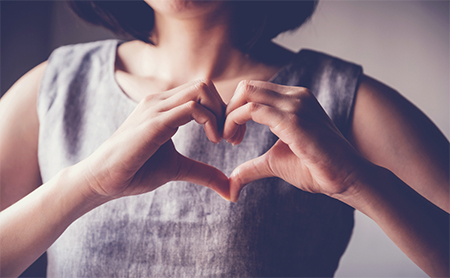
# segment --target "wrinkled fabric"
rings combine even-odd
[[[226,202],[209,188],[185,182],[171,182],[150,193],[114,200],[89,212],[74,222],[48,250],[48,277],[195,277],[280,276],[332,276],[348,243],[353,226],[353,208],[320,194],[306,193],[277,178],[270,178],[254,182],[245,187],[237,203]],[[38,111],[40,126],[38,156],[43,183],[47,181],[62,169],[85,159],[111,136],[138,104],[123,93],[114,78],[114,66],[118,40],[102,41],[61,47],[52,53],[42,82],[38,99]],[[281,69],[270,81],[280,84],[306,87],[311,90],[342,133],[346,135],[359,78],[362,74],[361,67],[324,54],[303,49],[290,63]],[[201,126],[192,122],[180,128],[173,138],[177,150],[188,157],[213,165],[228,175],[239,164],[265,153],[277,140],[268,127],[249,121],[243,142],[237,147],[222,141],[218,146],[208,141]]]

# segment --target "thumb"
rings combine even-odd
[[[237,202],[240,192],[246,184],[259,179],[270,177],[274,176],[273,172],[270,167],[267,157],[267,152],[261,156],[251,160],[245,162],[234,169],[230,176],[230,201]]]
[[[180,154],[180,165],[179,172],[177,176],[176,180],[180,180],[189,182],[205,186],[212,189],[218,193],[221,197],[227,200],[230,200],[230,190],[229,181],[226,175],[222,172],[216,168],[209,165],[186,157]]]

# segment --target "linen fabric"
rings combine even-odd
[[[74,222],[48,250],[48,277],[153,277],[332,276],[348,243],[353,226],[353,208],[321,194],[312,194],[304,192],[278,178],[269,178],[253,182],[245,187],[237,203],[227,202],[210,189],[185,182],[171,182],[150,193],[114,200],[89,212]],[[38,155],[42,178],[45,183],[62,169],[75,164],[87,157],[109,138],[138,104],[125,95],[113,77],[118,40],[101,41],[60,47],[51,54],[38,96],[38,113],[40,124]],[[276,84],[308,87],[315,95],[327,113],[343,134],[347,134],[355,95],[362,72],[360,66],[312,50],[302,50],[270,80]],[[201,126],[193,122],[179,128],[173,139],[177,150],[188,157],[213,165],[228,175],[237,166],[266,152],[278,139],[267,127],[251,121],[247,123],[247,129],[243,142],[235,147],[223,141],[217,145],[208,141]]]

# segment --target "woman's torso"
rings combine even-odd
[[[94,277],[117,276],[328,276],[333,274],[349,239],[353,225],[353,209],[324,195],[306,193],[276,178],[256,181],[246,187],[237,203],[226,202],[210,189],[185,182],[171,182],[152,192],[138,196],[127,197],[112,201],[93,210],[74,222],[48,250],[48,273],[49,277],[84,276]],[[64,47],[52,53],[41,87],[38,103],[38,112],[40,121],[39,160],[43,182],[47,181],[60,170],[76,163],[88,156],[117,129],[137,104],[124,94],[114,78],[114,69],[117,41],[112,40]],[[301,51],[290,64],[282,68],[271,81],[279,84],[309,87],[342,133],[346,133],[355,93],[361,71],[361,67],[312,51]],[[173,140],[178,151],[186,156],[213,165],[228,175],[238,165],[267,151],[278,140],[267,127],[249,121],[244,141],[239,145],[233,146],[225,142],[215,145],[208,141],[201,126],[191,122],[178,130]]]

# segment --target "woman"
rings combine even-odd
[[[40,65],[15,85],[1,103],[4,114],[2,125],[2,162],[8,161],[8,172],[2,167],[2,205],[6,206],[34,191],[1,213],[2,274],[15,276],[51,245],[72,222],[77,219],[51,248],[49,255],[49,274],[55,276],[109,276],[113,275],[200,276],[224,275],[231,276],[331,276],[348,240],[352,224],[352,209],[324,195],[337,199],[363,212],[376,221],[401,249],[430,276],[448,276],[448,150],[448,142],[424,116],[392,90],[362,74],[360,67],[313,52],[303,52],[294,56],[266,43],[272,35],[270,23],[254,40],[245,32],[246,43],[240,43],[233,24],[244,22],[255,10],[222,2],[147,1],[156,13],[150,39],[134,35],[146,43],[137,41],[119,44],[113,41],[63,48],[54,53],[47,64]],[[207,189],[184,183],[168,184],[151,193],[129,198],[117,198],[148,192],[171,180],[183,180],[211,187],[225,198],[236,201],[243,185],[261,179],[243,190],[237,204],[221,201]],[[205,141],[206,137],[214,143],[223,138],[237,146],[221,143],[214,148]],[[195,124],[176,129],[192,119],[205,126],[204,134]],[[326,115],[312,93],[319,99],[332,121]],[[20,128],[12,125],[17,119],[24,123]],[[171,142],[189,158],[180,156]],[[191,159],[201,160],[220,169],[199,163]],[[37,97],[39,120],[34,112]],[[309,195],[297,189],[321,194]],[[260,25],[267,24],[262,16]],[[229,180],[221,171],[231,175]]]

